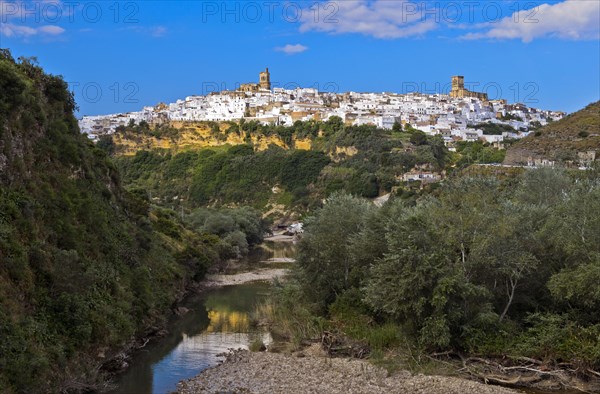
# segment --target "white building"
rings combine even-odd
[[[294,120],[328,119],[335,115],[346,121],[352,120],[355,125],[374,125],[380,128],[391,129],[395,122],[409,123],[430,134],[442,134],[446,141],[451,142],[453,137],[468,141],[483,140],[494,143],[507,138],[521,138],[527,135],[531,122],[538,122],[543,125],[550,120],[558,120],[566,114],[560,112],[539,110],[520,104],[511,105],[502,100],[487,102],[474,98],[455,98],[441,94],[432,95],[413,93],[403,95],[388,93],[364,93],[350,92],[342,94],[322,93],[312,88],[300,88],[292,89],[276,88],[272,91],[212,93],[206,96],[190,96],[170,104],[144,108],[137,112],[99,116],[84,116],[79,122],[81,130],[92,138],[100,135],[113,133],[118,126],[126,126],[132,121],[138,124],[142,121],[150,123],[163,120],[184,121],[236,121],[242,118],[255,119],[265,124],[292,125]],[[483,135],[482,131],[471,127],[488,122],[509,125],[516,131],[495,136]]]

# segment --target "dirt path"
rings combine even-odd
[[[386,371],[362,360],[337,358],[333,359],[325,357],[319,353],[318,345],[314,345],[310,348],[294,355],[260,352],[236,351],[230,354],[223,364],[206,370],[196,377],[178,384],[178,393],[183,394],[210,393],[288,393],[375,394],[379,393],[416,394],[512,394],[519,392],[504,388],[486,385],[472,381],[450,377],[417,375],[413,376],[406,371],[387,377]]]

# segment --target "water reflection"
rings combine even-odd
[[[270,258],[280,259],[281,258],[296,258],[297,249],[296,245],[291,242],[265,242],[262,247],[270,256]]]
[[[177,382],[193,377],[203,370],[218,363],[220,354],[231,348],[247,348],[254,340],[259,339],[268,344],[272,342],[270,334],[262,329],[251,325],[251,315],[257,303],[267,296],[270,285],[266,283],[245,284],[212,290],[204,294],[191,297],[182,304],[191,311],[173,321],[168,326],[169,334],[155,343],[150,344],[131,360],[131,366],[117,381],[118,388],[111,394],[136,394],[167,393],[176,389]],[[268,244],[251,256],[251,260],[258,261],[280,257],[294,257],[287,244]]]
[[[249,325],[249,318],[247,313],[212,310],[207,313],[210,320],[210,323],[206,330],[207,333],[220,332],[247,332]]]

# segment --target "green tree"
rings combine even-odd
[[[425,145],[427,144],[427,137],[425,133],[419,130],[416,130],[411,133],[410,140],[411,143],[418,146]]]
[[[392,131],[397,133],[401,133],[403,130],[402,123],[397,121],[395,121],[392,128]]]
[[[105,152],[107,155],[112,156],[115,152],[115,144],[113,139],[111,135],[103,135],[101,136],[100,136],[96,144],[97,147]]]
[[[444,348],[450,345],[453,339],[457,336],[461,326],[481,314],[489,312],[490,305],[486,297],[485,289],[470,282],[462,261],[449,252],[450,248],[443,229],[439,228],[432,213],[435,208],[435,201],[429,201],[416,207],[401,210],[400,215],[389,221],[386,238],[388,251],[382,259],[372,266],[370,278],[365,288],[365,301],[374,309],[410,326],[423,345],[432,348]]]
[[[363,268],[357,265],[363,260],[352,260],[349,243],[352,237],[357,235],[364,227],[365,221],[374,210],[374,206],[366,200],[346,195],[333,194],[315,216],[306,220],[305,234],[299,246],[298,265],[301,271],[301,281],[307,297],[316,306],[319,311],[324,312],[329,304],[335,301],[336,297],[352,286],[352,279],[355,275],[355,270]]]

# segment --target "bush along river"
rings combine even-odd
[[[227,353],[229,349],[248,348],[251,343],[259,340],[268,346],[272,341],[270,333],[264,328],[251,324],[251,316],[257,304],[267,297],[271,287],[271,277],[281,276],[293,261],[295,254],[295,246],[290,242],[267,242],[252,251],[249,256],[241,260],[239,265],[251,268],[251,272],[240,272],[234,275],[210,275],[207,279],[208,285],[213,287],[199,294],[194,294],[186,298],[178,309],[185,312],[174,318],[167,326],[167,333],[164,337],[150,342],[131,358],[129,368],[115,379],[116,388],[108,392],[112,394],[136,394],[167,393],[175,391],[178,382],[192,377],[223,360],[222,354]]]

